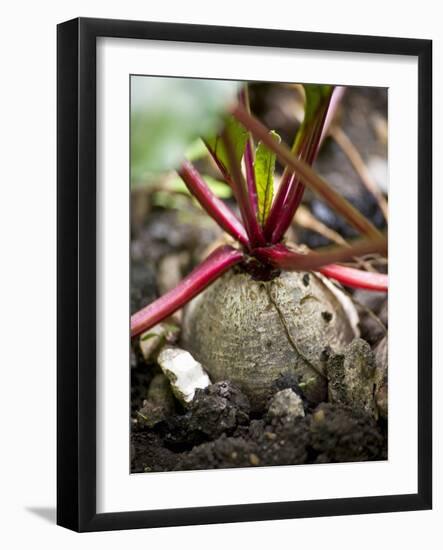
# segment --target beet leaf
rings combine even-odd
[[[269,214],[272,203],[274,191],[274,177],[276,154],[271,151],[260,141],[256,150],[254,166],[254,171],[257,195],[258,203],[258,211],[257,213],[259,221],[263,227]],[[274,132],[270,132],[279,143],[281,141],[280,137]]]

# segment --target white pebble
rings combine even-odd
[[[201,388],[205,388],[212,383],[200,363],[196,361],[188,351],[175,347],[165,347],[160,353],[158,357],[158,362],[163,372],[169,380],[173,391],[175,395],[182,403],[187,404],[193,400],[196,389]]]

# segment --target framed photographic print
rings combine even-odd
[[[431,170],[432,42],[425,40],[79,18],[58,25],[58,524],[77,531],[90,531],[429,509],[432,503],[431,351],[432,347]]]

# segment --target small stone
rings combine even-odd
[[[256,466],[257,466],[260,464],[260,460],[256,454],[252,453],[249,456],[249,458],[251,465]]]
[[[276,418],[297,418],[304,417],[304,408],[302,398],[289,388],[288,389],[282,390],[275,394],[270,404],[268,411],[268,416]]]
[[[195,360],[189,352],[180,348],[167,346],[160,353],[157,360],[163,372],[170,382],[172,390],[177,399],[187,406],[193,399],[197,388],[205,388],[211,384],[209,377],[203,369],[201,364]]]
[[[320,423],[324,421],[325,419],[325,414],[323,409],[317,409],[312,415],[314,421],[318,423]]]

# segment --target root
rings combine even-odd
[[[298,348],[292,337],[288,328],[286,320],[284,315],[277,303],[273,298],[268,285],[264,285],[270,302],[275,309],[279,317],[286,335],[288,341],[290,345],[294,350],[303,360],[309,368],[315,372],[319,376],[326,379],[326,376],[311,363],[308,359]]]

